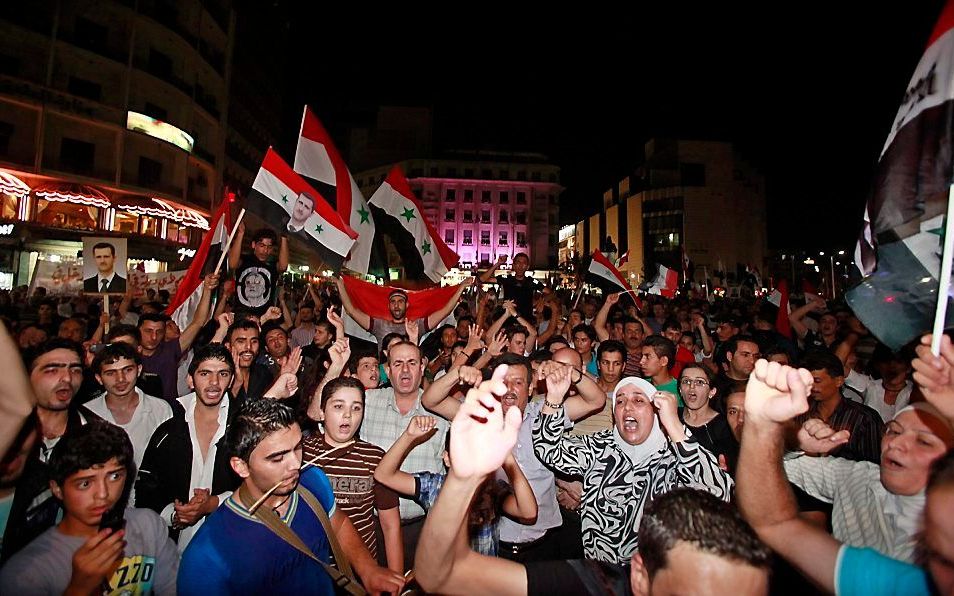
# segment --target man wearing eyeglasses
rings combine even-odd
[[[244,221],[238,227],[235,237],[229,251],[229,267],[235,270],[236,294],[236,306],[258,316],[263,315],[269,307],[275,304],[277,280],[280,274],[286,272],[289,257],[287,236],[281,237],[277,262],[271,262],[271,256],[278,241],[277,236],[273,230],[266,228],[258,230],[253,236],[251,244],[252,255],[241,255],[245,229]]]

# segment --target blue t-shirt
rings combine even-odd
[[[333,583],[323,567],[284,541],[261,522],[249,514],[234,494],[208,518],[183,553],[177,583],[178,594],[209,596],[221,594],[334,594]],[[296,493],[292,494],[287,514],[283,519],[317,557],[330,563],[330,548],[320,521],[305,501]],[[301,474],[301,485],[314,495],[331,517],[335,510],[334,494],[326,475],[316,467]]]
[[[870,548],[860,548],[843,545],[839,551],[835,572],[835,587],[837,596],[875,596],[901,594],[907,596],[926,595],[930,593],[927,574],[919,567],[890,558]]]

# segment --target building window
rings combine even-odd
[[[456,193],[455,189],[446,189],[445,194],[445,199],[449,201],[455,201],[456,199]]]
[[[465,210],[464,212],[464,216],[463,221],[467,223],[473,223],[473,212],[470,210]]]
[[[525,181],[526,179],[526,171],[520,170],[518,170],[516,178],[520,181]]]
[[[159,219],[149,216],[143,216],[140,218],[141,232],[142,235],[155,237],[159,236],[160,228]]]
[[[481,192],[481,202],[484,203],[490,203],[491,201],[491,191],[485,190]]]
[[[522,211],[515,212],[515,223],[519,225],[526,225],[526,212]]]
[[[499,232],[499,236],[498,245],[503,246],[507,246],[508,244],[508,232],[504,231],[500,231],[502,232]]]
[[[148,69],[150,73],[159,77],[169,77],[172,75],[173,67],[172,59],[167,55],[159,51],[154,48],[150,48],[148,63]]]
[[[509,192],[505,191],[501,191],[499,194],[499,203],[504,204],[510,203],[509,202]]]
[[[472,230],[463,230],[463,239],[462,244],[468,246],[473,245],[473,235]]]
[[[77,77],[70,76],[67,89],[71,94],[96,101],[101,100],[102,90],[101,85],[91,81]]]
[[[510,176],[509,171],[510,170],[502,169],[500,172],[499,178],[502,180],[508,180]]]
[[[481,254],[481,258],[480,259],[481,263],[489,263],[490,261],[490,254],[488,253],[479,253]]]
[[[680,163],[681,184],[684,186],[705,186],[706,182],[705,169],[705,165],[696,163]]]
[[[61,168],[69,171],[80,173],[92,173],[94,168],[95,154],[95,144],[67,137],[63,137],[61,141],[60,156],[60,164]]]
[[[448,167],[446,173],[446,177],[455,177],[457,176],[457,172],[456,167]]]
[[[139,158],[138,183],[140,186],[149,187],[155,186],[160,183],[162,172],[162,163],[158,161],[142,156]]]
[[[79,230],[96,230],[99,217],[99,208],[91,207],[68,202],[48,201],[42,198],[37,200],[37,211],[35,219],[38,223],[52,227]]]
[[[17,196],[3,193],[0,193],[0,219],[7,220],[17,219],[18,211],[18,206],[19,200]]]
[[[501,210],[499,213],[499,217],[498,221],[501,223],[509,223],[509,212],[505,210]]]
[[[539,171],[535,171],[531,173],[531,179],[532,181],[537,182],[541,181],[541,174]]]
[[[124,211],[119,211],[117,210],[114,218],[112,231],[127,234],[138,234],[138,216]]]
[[[490,230],[481,230],[481,238],[480,240],[481,246],[490,246]]]
[[[516,203],[519,205],[525,205],[526,203],[526,193],[524,192],[517,192],[516,195]]]
[[[446,244],[453,244],[455,240],[455,230],[451,229],[446,229],[444,236],[444,240]]]
[[[444,220],[447,222],[453,222],[455,219],[455,210],[453,209],[445,209],[445,216]]]
[[[473,190],[469,189],[465,190],[464,191],[464,202],[473,202]]]
[[[527,247],[526,233],[524,232],[516,232],[516,241],[518,247]]]
[[[472,179],[474,176],[474,169],[470,168],[465,168],[464,173],[464,177],[468,179]]]
[[[430,170],[430,177],[438,177],[439,173],[439,169],[436,167],[431,167]]]
[[[490,223],[490,211],[488,210],[482,210],[481,213],[481,223]]]

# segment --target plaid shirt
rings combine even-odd
[[[425,472],[414,474],[416,481],[416,491],[415,500],[423,506],[425,510],[429,510],[436,501],[447,475]],[[492,522],[483,524],[472,531],[470,537],[471,547],[480,554],[490,556],[497,556],[499,539],[498,524],[501,517],[497,516]],[[504,482],[498,480],[497,482],[506,486]],[[510,492],[508,487],[506,492]]]
[[[433,416],[437,418],[436,430],[428,440],[414,447],[404,460],[400,470],[413,474],[419,472],[442,472],[444,468],[442,456],[445,446],[445,440],[449,425],[447,421],[425,410],[420,401],[420,389],[414,406],[405,414],[401,414],[395,402],[394,389],[390,388],[368,390],[366,394],[364,419],[360,431],[361,438],[387,451],[406,429],[413,416]],[[414,501],[402,497],[400,501],[401,520],[412,520],[424,515],[424,510]]]

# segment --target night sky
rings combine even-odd
[[[284,34],[266,36],[269,51],[294,57],[276,62],[285,66],[285,125],[278,148],[291,160],[303,103],[310,103],[336,138],[342,138],[350,125],[371,119],[377,105],[424,105],[434,109],[435,149],[487,149],[545,153],[562,171],[561,222],[569,223],[596,212],[603,193],[640,163],[645,140],[657,136],[731,141],[767,178],[770,248],[853,246],[874,167],[906,86],[944,2],[932,1],[864,6],[864,12],[831,7],[831,3],[770,4],[749,9],[711,6],[665,11],[635,7],[618,12],[585,11],[591,14],[480,4],[469,8],[474,14],[459,15],[441,7],[407,6],[401,14],[327,12],[326,2],[309,9],[280,2],[246,11],[239,3],[240,43],[249,38],[248,15],[264,10],[286,23]]]

